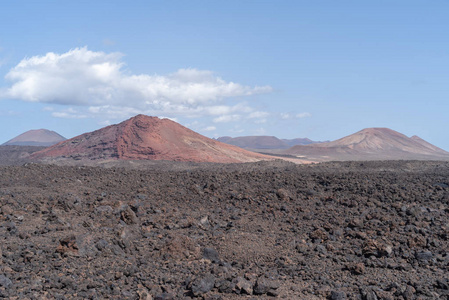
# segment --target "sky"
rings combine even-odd
[[[369,127],[387,127],[410,136],[417,135],[435,145],[449,151],[449,1],[386,0],[242,1],[149,1],[83,1],[14,0],[0,2],[0,144],[28,130],[44,128],[55,131],[68,138],[125,120],[139,113],[169,118],[208,137],[230,136],[269,135],[285,138],[310,138],[314,140],[334,140]]]

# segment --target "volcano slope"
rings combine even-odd
[[[403,134],[387,128],[367,128],[353,134],[334,141],[307,145],[299,145],[280,152],[282,154],[292,155],[309,159],[315,161],[357,161],[380,160],[428,160],[449,161],[449,152],[435,146],[416,136],[410,138]]]
[[[205,137],[171,120],[148,116],[140,114],[118,124],[108,126],[95,131],[83,134],[32,154],[30,158],[53,163],[70,161],[74,162],[79,161],[86,165],[93,161],[142,160],[160,160],[194,162],[209,162],[224,163],[253,162],[263,160],[272,160],[272,157],[267,156],[252,152]]]
[[[0,259],[0,298],[32,299],[265,299],[276,297],[287,299],[447,299],[449,295],[449,164],[437,162],[347,162],[312,165],[296,165],[276,161],[232,165],[209,164],[168,168],[160,170],[155,163],[149,170],[133,170],[120,168],[74,167],[33,164],[0,168]]]

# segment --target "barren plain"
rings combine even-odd
[[[449,163],[408,161],[327,163],[312,165],[296,165],[281,161],[233,164],[153,162],[140,168],[110,167],[60,166],[29,163],[21,166],[0,166],[0,298],[19,299],[270,299],[276,298],[284,299],[449,299]]]

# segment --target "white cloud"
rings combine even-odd
[[[263,128],[259,128],[253,131],[255,135],[264,135],[268,132]]]
[[[304,112],[302,113],[295,114],[291,113],[280,113],[279,115],[280,119],[285,120],[295,119],[299,119],[309,117],[311,117],[311,114],[307,112]]]
[[[224,115],[213,119],[213,122],[218,123],[223,123],[239,121],[240,120],[242,116],[237,114],[232,114],[234,115]]]
[[[215,131],[217,128],[214,126],[209,126],[205,128],[204,127],[203,131]]]
[[[250,113],[248,117],[249,118],[265,118],[269,116],[269,113],[267,112],[260,111],[256,111],[251,113]]]
[[[87,118],[87,116],[86,115],[82,115],[72,114],[65,112],[53,112],[51,115],[54,117],[59,118],[76,119],[80,119]]]
[[[258,119],[253,122],[256,124],[260,124],[267,123],[267,119],[263,118],[264,119]]]
[[[240,128],[236,128],[229,130],[229,131],[235,134],[243,133],[245,130]]]
[[[296,115],[296,118],[302,118],[311,117],[311,114],[307,112],[302,112],[304,113],[300,113]]]
[[[210,115],[223,115],[230,114],[238,112],[239,113],[248,113],[252,111],[253,109],[244,103],[239,103],[239,104],[231,106],[222,105],[216,106],[218,105],[206,107],[199,107],[198,110],[199,112],[203,111]]]
[[[195,120],[192,122],[184,125],[190,128],[191,127],[195,127],[199,125],[201,125],[199,124],[201,123],[196,120]]]
[[[184,118],[199,119],[206,116],[215,123],[226,123],[243,121],[247,123],[260,124],[267,123],[273,119],[290,119],[310,117],[310,113],[271,113],[259,110],[248,101],[241,99],[245,97],[272,92],[271,86],[248,86],[238,83],[224,80],[209,70],[187,69],[180,69],[170,74],[161,75],[133,74],[126,66],[123,60],[124,55],[120,53],[108,53],[88,50],[87,47],[73,49],[61,54],[50,52],[44,55],[24,58],[4,76],[10,84],[0,91],[0,99],[11,99],[48,104],[42,110],[54,117],[76,119],[95,118],[100,125],[107,125],[130,117],[137,114],[163,116],[176,121]],[[215,126],[207,126],[203,121],[195,127],[208,131],[216,130]]]
[[[99,125],[103,126],[107,126],[111,125],[111,122],[109,120],[106,120],[98,122]]]
[[[66,111],[53,112],[52,116],[61,117],[90,116],[107,114],[107,119],[123,118],[140,113],[155,115],[177,115],[190,117],[203,116],[216,116],[216,122],[225,122],[229,119],[238,119],[237,114],[256,112],[253,108],[244,103],[226,105],[225,101],[229,98],[248,96],[271,92],[272,88],[268,86],[260,86],[251,87],[230,81],[226,81],[207,70],[187,69],[181,69],[171,74],[165,75],[130,74],[122,60],[122,53],[107,53],[90,51],[85,47],[73,49],[63,54],[49,53],[24,59],[7,73],[5,77],[12,84],[0,93],[1,98],[15,99],[24,101],[78,106],[84,113],[79,115]]]
[[[58,118],[77,119],[83,119],[88,117],[87,115],[80,113],[76,110],[70,107],[69,108],[62,111],[55,111],[51,113],[52,116]]]
[[[280,113],[280,118],[284,120],[286,120],[291,118],[291,115],[287,113]]]

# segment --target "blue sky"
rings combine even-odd
[[[308,137],[315,140],[334,140],[368,127],[388,127],[410,136],[415,134],[444,149],[449,150],[448,126],[449,98],[449,1],[381,1],[332,1],[52,1],[37,1],[3,1],[0,5],[0,126],[0,144],[29,129],[45,128],[54,130],[68,138],[124,120],[138,113],[172,118],[184,125],[209,137],[253,135],[272,135],[282,138]]]

